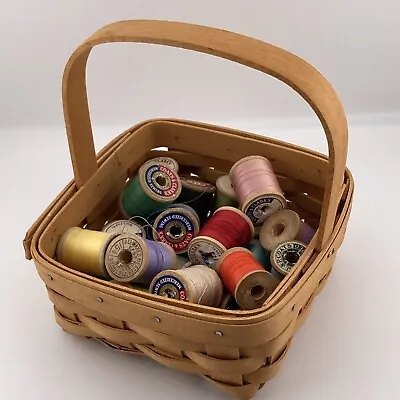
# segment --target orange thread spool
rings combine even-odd
[[[261,307],[278,285],[279,281],[262,267],[262,265],[255,259],[253,255],[247,248],[235,247],[224,253],[217,263],[217,270],[225,286],[235,299],[240,308],[244,310],[248,310]]]

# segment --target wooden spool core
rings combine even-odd
[[[170,157],[164,157],[160,156],[160,157],[153,158],[147,161],[165,165],[177,173],[179,172],[179,166],[178,162],[174,159]]]
[[[130,282],[134,281],[141,276],[144,271],[147,267],[149,260],[149,255],[147,246],[143,239],[137,235],[121,234],[112,240],[107,249],[105,261],[106,270],[113,279],[120,282]]]
[[[270,256],[271,258],[272,269],[271,271],[274,276],[279,279],[283,279],[285,275],[289,273],[293,267],[299,260],[306,248],[305,244],[301,242],[296,240],[287,241],[280,244],[272,251]]]
[[[191,242],[188,249],[188,255],[190,259],[193,264],[199,264],[206,265],[214,269],[218,260],[227,249],[220,243],[216,240],[210,237],[202,236],[196,236]]]
[[[179,177],[175,171],[167,167],[163,164],[157,163],[153,161],[148,161],[142,165],[139,170],[139,178],[140,186],[147,196],[156,201],[162,203],[172,203],[178,198],[181,192],[182,188],[181,182]]]
[[[147,238],[146,237],[145,229],[140,225],[132,220],[127,219],[125,220],[120,220],[112,221],[105,225],[102,230],[104,232],[122,234],[126,233],[127,234],[135,234],[143,238]]]

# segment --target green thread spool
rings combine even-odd
[[[201,225],[205,222],[212,207],[216,190],[215,186],[200,179],[196,177],[188,176],[181,176],[180,178],[182,186],[182,190],[180,195],[177,201],[177,203],[185,204],[193,208],[197,213],[199,217]]]
[[[180,179],[176,172],[171,169],[164,164],[150,160],[142,165],[138,173],[121,194],[120,203],[122,212],[130,217],[141,217],[146,218],[151,214],[158,210],[164,209],[173,203],[179,196],[182,190],[182,187]]]
[[[253,255],[268,272],[272,271],[271,270],[271,264],[270,253],[265,250],[260,244],[259,240],[254,239],[248,243],[245,247],[249,250],[250,250]]]
[[[181,255],[177,255],[177,259],[178,269],[186,268],[190,265],[189,264],[191,265],[191,262],[189,258],[185,255],[179,254]]]
[[[217,193],[216,194],[213,208],[215,212],[215,210],[221,207],[226,206],[238,207],[239,205],[235,192],[230,180],[229,175],[223,175],[216,180]]]

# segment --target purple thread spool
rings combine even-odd
[[[141,238],[137,235],[127,234],[120,234],[112,241],[107,248],[105,259],[105,267],[110,276],[115,280],[119,282],[132,282],[148,284],[156,274],[166,269],[177,269],[177,264],[176,253],[167,245]]]

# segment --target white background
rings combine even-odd
[[[348,166],[354,175],[356,186],[354,205],[345,241],[337,256],[334,270],[324,290],[317,299],[305,324],[296,337],[278,376],[266,385],[255,399],[399,399],[399,298],[400,278],[397,245],[399,219],[397,209],[399,165],[398,157],[400,112],[400,26],[398,22],[400,7],[396,1],[272,1],[95,1],[7,0],[0,3],[0,180],[2,184],[1,215],[3,221],[0,293],[0,387],[2,399],[85,399],[108,400],[112,398],[164,399],[227,399],[202,379],[167,369],[150,360],[115,353],[101,345],[64,334],[53,321],[52,306],[32,262],[24,261],[22,239],[30,225],[71,178],[71,170],[63,123],[61,96],[61,77],[66,61],[77,45],[102,25],[121,19],[147,18],[177,20],[215,26],[255,37],[285,48],[304,58],[320,70],[334,86],[344,104],[350,125]],[[257,72],[214,58],[180,50],[151,46],[114,44],[94,51],[89,62],[88,85],[97,149],[128,127],[150,117],[179,117],[223,124],[283,139],[325,152],[326,142],[316,119],[301,100],[282,84]]]

